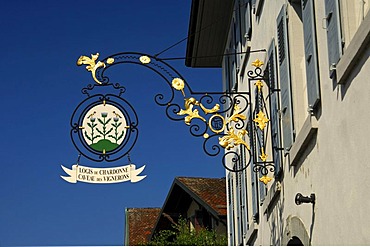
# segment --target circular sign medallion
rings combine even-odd
[[[115,161],[121,158],[130,152],[136,142],[138,135],[138,119],[135,111],[129,103],[124,99],[118,96],[110,94],[104,95],[98,94],[89,97],[78,105],[73,114],[71,120],[71,136],[73,143],[79,152],[84,156],[94,161]]]
[[[83,118],[82,129],[83,127],[83,138],[89,147],[94,150],[99,152],[106,153],[115,150],[121,144],[124,139],[126,135],[127,129],[127,122],[124,115],[121,110],[114,106],[109,104],[100,104],[89,109]]]

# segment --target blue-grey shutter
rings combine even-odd
[[[275,46],[275,42],[273,39],[268,50],[268,62],[267,66],[268,76],[268,82],[271,92],[270,98],[271,118],[271,132],[272,144],[273,158],[275,162],[275,174],[279,173],[281,166],[281,153],[279,149],[281,148],[280,134],[279,113],[279,106],[278,87],[276,77],[276,65]]]
[[[305,54],[306,76],[307,85],[308,103],[308,107],[312,110],[316,105],[320,99],[319,74],[318,69],[318,62],[316,40],[315,15],[314,14],[314,0],[302,0],[302,16],[303,22],[304,40]]]
[[[259,198],[261,203],[263,202],[267,193],[267,189],[265,185],[261,182],[259,182],[257,186],[258,186],[259,194],[260,197]]]
[[[251,5],[250,0],[246,0],[245,13],[244,19],[245,27],[245,34],[243,34],[246,41],[247,40],[251,40],[251,33],[252,29],[251,20]]]
[[[281,96],[281,113],[282,123],[283,141],[283,145],[285,149],[290,149],[294,139],[293,132],[293,117],[291,89],[290,68],[289,54],[288,33],[287,24],[286,7],[284,4],[277,18],[277,33],[278,47],[279,69],[279,73]]]
[[[235,235],[234,224],[234,211],[233,192],[233,188],[232,175],[230,172],[227,177],[228,197],[229,214],[227,215],[228,219],[228,229],[230,242],[228,243],[231,245],[235,245],[235,241],[234,237]]]
[[[330,77],[332,78],[336,65],[340,58],[342,54],[342,42],[341,33],[340,20],[339,5],[338,0],[325,0],[325,9],[327,37],[328,50],[328,54],[330,70]]]
[[[241,174],[240,172],[236,172],[234,177],[235,181],[235,185],[234,189],[235,193],[235,208],[234,206],[235,211],[234,213],[236,217],[234,217],[235,221],[235,225],[236,231],[235,229],[236,237],[236,245],[240,245],[241,241],[242,241],[241,236],[242,236],[241,217],[241,200],[240,196],[241,186]],[[240,169],[240,165],[241,164],[237,165],[237,169]]]

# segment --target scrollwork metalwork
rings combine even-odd
[[[118,84],[109,84],[109,77],[105,75],[107,70],[111,67],[120,64],[136,64],[150,69],[159,75],[168,85],[168,94],[160,93],[155,95],[154,100],[157,105],[165,107],[167,118],[176,121],[182,121],[189,126],[189,131],[193,136],[204,138],[203,147],[206,154],[210,156],[217,156],[225,149],[222,159],[223,166],[229,171],[236,172],[244,170],[253,162],[253,171],[262,174],[261,182],[267,184],[270,180],[268,173],[274,171],[274,161],[268,161],[267,146],[267,139],[270,122],[269,112],[271,109],[267,106],[262,93],[267,90],[270,92],[270,88],[264,89],[265,80],[262,68],[263,63],[258,59],[252,63],[254,69],[247,72],[250,89],[246,92],[196,92],[192,90],[186,80],[170,65],[157,57],[141,53],[127,52],[125,53],[118,53],[98,61],[98,53],[90,57],[82,56],[78,59],[77,65],[85,64],[97,85],[89,85],[81,90],[90,98],[94,98],[90,93],[97,86],[105,86],[110,85],[119,90],[118,99],[125,92],[125,88]],[[128,135],[132,134],[137,139],[137,119],[130,120]],[[99,159],[108,160],[117,152],[121,152],[120,148],[109,153],[99,154]],[[72,122],[71,134],[79,132],[79,123]],[[242,158],[237,151],[238,148],[243,148],[248,158]],[[251,84],[256,88],[255,98],[252,99]],[[112,101],[106,95],[99,101],[108,102]],[[136,117],[136,113],[132,114]]]
[[[224,154],[222,159],[222,163],[225,169],[229,170],[231,172],[240,172],[244,170],[249,166],[250,162],[250,155],[248,155],[249,157],[249,159],[245,162],[244,163],[241,156],[239,152],[233,151],[229,151]]]

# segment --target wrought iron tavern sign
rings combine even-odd
[[[253,170],[261,174],[260,181],[266,184],[273,179],[268,175],[274,172],[274,159],[266,153],[272,148],[268,141],[270,120],[269,115],[270,110],[268,98],[272,90],[265,82],[265,77],[262,70],[263,63],[257,59],[252,65],[255,69],[248,72],[249,90],[244,92],[196,92],[192,90],[187,82],[174,68],[164,61],[156,57],[141,53],[128,52],[115,54],[98,61],[99,53],[89,56],[82,56],[77,60],[77,65],[86,65],[86,70],[91,73],[94,82],[81,90],[88,97],[76,107],[71,119],[71,137],[74,145],[81,155],[95,162],[108,161],[116,161],[129,154],[135,144],[138,137],[138,118],[133,106],[122,97],[126,90],[118,83],[111,83],[107,74],[108,69],[119,64],[136,64],[150,69],[161,76],[167,85],[167,94],[160,93],[154,96],[155,103],[165,108],[166,114],[169,119],[176,121],[184,121],[192,135],[204,139],[203,146],[205,153],[211,156],[221,156],[222,163],[225,168],[233,172],[238,172],[247,168],[249,164],[253,163]],[[113,91],[109,93],[93,93],[96,88]],[[263,93],[267,91],[267,98]],[[266,84],[268,89],[263,89]],[[252,93],[254,87],[256,92]]]

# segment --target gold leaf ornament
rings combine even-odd
[[[244,145],[249,151],[250,149],[250,148],[247,144],[243,139],[243,138],[248,132],[245,130],[239,130],[236,134],[233,127],[229,127],[231,128],[227,131],[227,134],[222,137],[219,138],[219,142],[220,146],[221,146],[227,150],[229,150],[234,147],[241,144],[242,145]]]
[[[96,62],[99,56],[99,53],[94,54],[91,54],[91,58],[87,56],[80,56],[78,60],[77,61],[77,65],[80,66],[84,64],[85,65],[87,65],[86,68],[87,71],[91,72],[93,78],[95,82],[99,83],[97,84],[102,84],[96,77],[96,70],[101,67],[106,67],[105,63],[100,61]]]
[[[194,105],[199,105],[199,102],[194,98],[189,98],[185,99],[185,109],[181,109],[177,114],[178,115],[187,115],[184,120],[185,122],[185,124],[190,125],[191,122],[193,118],[197,118],[200,119],[205,122],[206,121],[203,117],[199,115],[199,111],[196,109],[193,110]]]
[[[256,59],[253,63],[252,61],[252,66],[257,67],[257,68],[261,67],[264,63],[258,59]]]
[[[257,115],[255,119],[252,120],[255,122],[256,122],[258,127],[262,130],[266,127],[266,123],[270,121],[269,120],[261,110]]]
[[[241,110],[239,106],[236,103],[234,107],[234,112],[232,116],[230,116],[227,122],[230,123],[231,121],[236,122],[238,122],[240,120],[246,120],[246,116],[242,114],[241,115]]]
[[[267,176],[262,176],[259,180],[265,184],[266,186],[272,179],[272,178]]]

